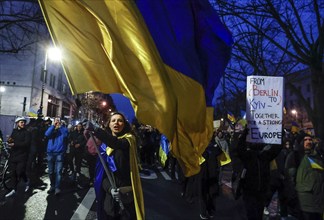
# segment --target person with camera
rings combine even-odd
[[[88,140],[94,142],[99,145],[98,154],[100,160],[98,161],[94,186],[96,193],[96,198],[98,202],[97,211],[98,220],[119,219],[128,220],[135,219],[141,220],[145,219],[144,214],[144,204],[143,195],[137,161],[136,148],[136,140],[134,135],[131,131],[131,128],[124,115],[118,112],[115,112],[110,115],[108,122],[107,130],[98,129],[95,131],[90,131],[95,134]]]
[[[78,123],[75,130],[70,133],[69,138],[70,150],[69,154],[68,159],[69,166],[72,172],[72,178],[75,182],[78,179],[81,174],[81,167],[82,161],[84,154],[86,143],[87,142],[85,137],[83,133],[84,131],[82,123]]]
[[[13,189],[9,193],[5,195],[6,198],[10,197],[16,194],[18,184],[21,178],[25,183],[25,192],[27,192],[29,188],[29,182],[26,173],[26,167],[30,146],[31,138],[30,134],[25,127],[26,121],[25,117],[17,117],[15,121],[16,125],[7,141],[10,148],[11,146],[11,151],[9,161],[9,166],[12,171],[11,174],[11,181]]]
[[[61,187],[62,171],[63,167],[64,153],[66,152],[67,146],[68,129],[62,124],[60,119],[56,118],[53,125],[52,125],[46,130],[45,135],[48,139],[47,150],[48,172],[50,180],[50,188],[47,192],[50,194],[55,192],[55,195],[57,195],[61,192],[60,185]]]

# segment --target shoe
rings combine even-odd
[[[267,207],[264,207],[263,215],[264,214],[265,215],[269,215],[269,211]]]
[[[214,216],[214,211],[208,211],[208,214],[209,218],[213,218]]]
[[[16,193],[16,191],[14,189],[12,190],[7,194],[4,196],[7,198],[15,195]]]
[[[210,218],[206,215],[200,214],[200,218],[203,219],[208,219]]]
[[[50,194],[54,193],[55,189],[54,187],[50,187],[50,189],[46,192],[49,194]]]
[[[56,189],[55,190],[55,194],[56,196],[60,194],[61,192],[62,191],[58,188]]]
[[[30,187],[29,184],[30,184],[29,179],[25,184],[25,192],[27,192],[28,191]]]

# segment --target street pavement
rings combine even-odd
[[[24,184],[20,183],[17,195],[11,198],[5,198],[4,196],[7,191],[3,189],[0,190],[0,219],[7,220],[18,220],[22,219],[31,220],[67,220],[71,219],[76,220],[96,220],[96,204],[95,200],[94,189],[88,186],[88,174],[86,166],[82,168],[83,175],[80,176],[77,184],[70,179],[68,175],[65,176],[62,183],[62,193],[58,196],[46,194],[49,187],[49,179],[45,172],[41,174],[38,179],[36,174],[31,178],[32,188],[26,193],[23,192]],[[154,166],[152,167],[147,167],[145,174],[142,174],[142,183],[144,198],[146,217],[147,220],[195,220],[200,219],[199,214],[199,205],[196,199],[189,201],[181,196],[181,187],[178,181],[171,179],[168,170],[164,170],[160,167]],[[231,170],[225,170],[224,171],[220,195],[216,198],[215,203],[216,209],[215,216],[211,219],[226,220],[245,220],[245,213],[242,201],[233,199],[230,180],[231,174]]]

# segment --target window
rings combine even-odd
[[[58,91],[63,92],[63,83],[62,79],[63,75],[61,72],[58,76],[58,80],[57,89]]]
[[[54,88],[55,88],[55,84],[56,76],[54,74],[50,74],[50,86]]]
[[[52,117],[56,117],[58,114],[59,101],[56,97],[49,95],[48,99],[47,116]]]
[[[45,83],[47,83],[47,69],[45,72],[43,66],[41,69],[40,80]]]
[[[69,103],[65,102],[63,102],[62,105],[62,116],[70,116],[70,107]]]

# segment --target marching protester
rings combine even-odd
[[[87,140],[86,139],[83,133],[84,130],[81,122],[76,125],[76,129],[70,133],[69,138],[69,145],[70,149],[68,159],[69,166],[72,172],[73,179],[75,182],[80,175],[81,171],[81,165],[85,148]]]
[[[265,206],[266,200],[266,194],[268,191],[270,179],[270,162],[278,155],[282,148],[282,145],[259,144],[255,143],[246,143],[247,129],[240,135],[237,148],[238,156],[241,160],[243,164],[244,170],[245,175],[241,175],[242,193],[242,197],[246,211],[247,217],[248,220],[261,220],[263,216],[263,211]]]
[[[294,135],[294,139],[293,149],[287,156],[285,163],[285,183],[286,185],[285,190],[285,194],[287,198],[287,203],[288,214],[293,216],[299,219],[303,219],[303,216],[301,212],[300,204],[297,193],[296,188],[296,179],[298,168],[301,162],[301,161],[305,154],[305,149],[309,148],[310,147],[306,145],[312,144],[312,142],[306,141],[305,142],[303,136],[307,137],[311,136],[302,132]]]
[[[44,120],[40,119],[41,121],[41,122],[38,126],[39,131],[38,132],[39,137],[38,138],[40,142],[37,148],[37,153],[36,157],[37,161],[36,165],[38,168],[40,174],[42,174],[44,172],[47,165],[48,164],[44,163],[45,160],[47,155],[46,154],[47,149],[48,139],[45,134],[45,133],[52,123],[52,121],[49,117],[45,117]]]
[[[222,161],[219,167],[219,176],[218,181],[219,179],[219,185],[222,185],[223,179],[223,175],[224,169],[229,168],[231,169],[230,152],[228,141],[226,139],[225,135],[222,130],[217,130],[214,136],[214,140],[217,147],[221,149],[223,153],[223,154],[219,155],[227,158],[219,158],[219,160],[228,160],[224,165]]]
[[[45,133],[45,135],[48,139],[47,152],[48,168],[48,172],[50,180],[50,188],[47,192],[50,194],[55,192],[55,195],[58,195],[61,191],[60,187],[61,185],[62,174],[64,155],[66,151],[67,145],[68,129],[64,126],[59,118],[55,118],[54,124],[49,127]]]
[[[96,165],[98,157],[96,147],[97,149],[97,147],[96,143],[92,140],[90,134],[89,136],[89,131],[85,129],[84,132],[84,137],[85,137],[87,141],[86,146],[85,155],[88,166],[89,178],[89,186],[92,187],[93,187],[95,179],[95,173]],[[98,139],[98,143],[100,142]],[[86,126],[85,124],[84,127]]]
[[[94,133],[96,138],[99,139],[101,144],[99,148],[103,160],[98,162],[96,172],[96,179],[95,184],[96,198],[98,202],[97,211],[98,220],[117,219],[136,219],[140,220],[144,219],[144,203],[140,177],[138,169],[136,150],[136,141],[135,137],[131,132],[131,128],[124,115],[120,113],[116,112],[110,115],[106,132],[105,130],[99,129]],[[93,138],[88,139],[93,141]]]
[[[39,148],[41,148],[42,141],[42,137],[40,134],[40,130],[42,122],[42,119],[40,118],[36,120],[32,118],[28,124],[27,129],[30,132],[31,136],[30,150],[27,163],[27,175],[31,175],[31,173],[34,173],[36,166],[40,162],[42,162],[42,159],[39,158],[40,155],[38,154],[39,150]]]
[[[31,136],[25,127],[26,121],[25,117],[17,117],[15,121],[16,125],[7,141],[10,148],[11,146],[11,152],[9,160],[9,165],[12,171],[11,174],[11,180],[13,189],[9,193],[5,195],[6,198],[12,196],[16,194],[18,182],[22,179],[25,183],[25,192],[27,192],[29,188],[29,181],[26,175],[26,167],[30,145],[31,140]]]
[[[284,218],[289,216],[288,215],[287,204],[287,199],[288,195],[286,195],[287,190],[286,188],[290,186],[286,183],[285,170],[285,165],[286,159],[288,155],[292,150],[293,146],[292,145],[292,141],[288,139],[284,139],[284,145],[278,156],[270,163],[270,185],[269,190],[267,194],[266,205],[264,209],[264,214],[266,215],[270,215],[269,211],[268,207],[269,207],[275,193],[277,193],[279,201],[280,212],[280,216]]]
[[[198,196],[200,211],[200,219],[206,219],[213,218],[216,209],[214,204],[214,200],[219,193],[218,177],[218,166],[217,157],[223,152],[219,145],[216,144],[215,140],[215,136],[214,134],[211,141],[202,155],[201,162],[201,169],[198,175]]]
[[[297,170],[296,181],[296,189],[302,213],[304,220],[323,220],[322,216],[324,212],[324,147],[323,142],[319,142],[315,149],[313,142],[313,138],[309,135],[305,135],[303,139],[304,145],[304,149],[305,155],[301,160]]]

